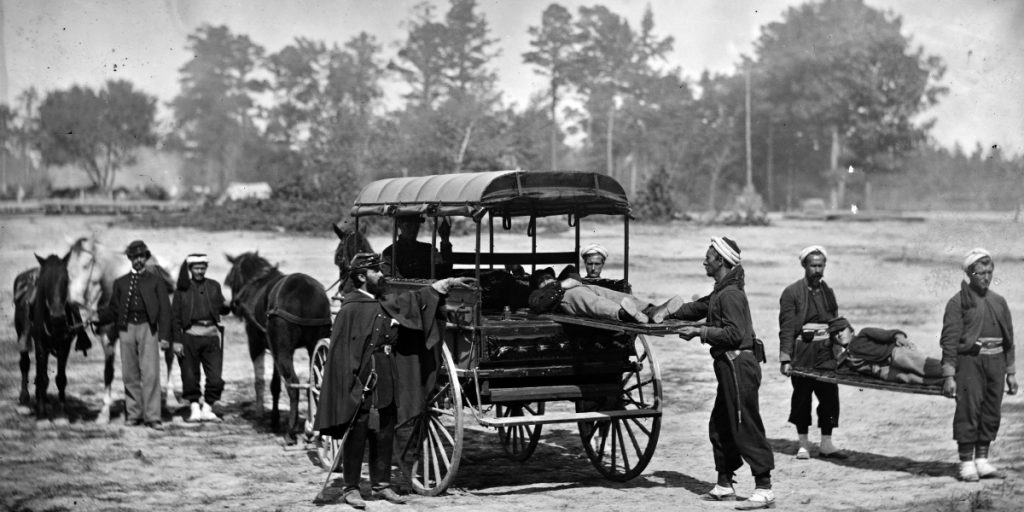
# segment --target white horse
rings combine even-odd
[[[131,263],[120,250],[113,249],[99,242],[93,235],[72,240],[68,263],[69,285],[69,301],[84,310],[84,318],[91,319],[95,318],[99,310],[107,305],[112,295],[114,280],[130,271]],[[110,414],[110,407],[113,401],[112,394],[112,383],[114,376],[115,345],[118,334],[111,324],[102,329],[97,334],[105,355],[103,407],[97,419],[97,423],[108,423]],[[182,407],[173,393],[172,374],[174,358],[173,350],[166,350],[165,354],[166,378],[164,382],[165,404],[168,410],[174,411]],[[170,275],[158,262],[155,256],[146,261],[147,270],[164,278],[169,293],[173,292],[175,284]]]

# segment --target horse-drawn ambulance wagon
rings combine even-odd
[[[435,248],[441,218],[463,217],[476,237],[472,249],[445,255],[455,267],[452,274],[476,277],[478,287],[452,290],[447,298],[445,343],[439,345],[438,380],[422,415],[398,429],[396,455],[416,492],[430,496],[443,492],[457,476],[467,422],[497,429],[502,446],[513,459],[525,460],[533,454],[544,424],[575,423],[588,458],[603,476],[620,482],[640,475],[653,456],[661,428],[662,392],[659,366],[644,334],[669,334],[679,323],[640,324],[558,315],[534,315],[525,306],[530,287],[524,276],[505,269],[535,270],[540,266],[579,265],[581,223],[598,215],[622,223],[623,280],[595,283],[608,287],[628,288],[630,206],[622,186],[610,177],[596,173],[503,171],[387,179],[371,183],[360,192],[350,212],[357,222],[368,217],[400,218],[414,216],[427,220]],[[568,237],[561,237],[567,247],[557,252],[538,252],[538,219],[550,223],[560,217],[575,233],[570,247]],[[495,246],[495,231],[525,227],[530,249],[499,253]],[[324,339],[311,358],[310,404],[315,407],[330,341]],[[389,276],[387,285],[390,290],[406,290],[429,285],[433,279],[406,279]],[[321,438],[323,460],[330,460],[339,443]],[[431,274],[436,268],[431,254]],[[391,255],[399,262],[403,254]]]

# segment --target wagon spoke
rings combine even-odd
[[[638,454],[642,454],[644,452],[640,447],[635,434],[633,430],[628,421],[622,422],[623,427],[628,435],[630,439],[634,449]]]
[[[441,456],[441,462],[443,462],[446,473],[450,468],[451,464],[445,449],[445,447],[441,440],[441,435],[435,432],[432,432],[437,444],[441,448],[439,452]],[[431,426],[432,429],[440,429],[448,438],[451,442],[451,438],[443,428],[432,425]]]
[[[627,418],[636,425],[638,429],[642,431],[647,437],[651,437],[651,431],[637,418]]]
[[[629,460],[627,452],[625,443],[625,439],[622,433],[621,421],[614,421],[613,424],[615,430],[619,441],[621,452],[622,462],[624,470],[627,471],[630,467]]]
[[[435,394],[429,397],[426,403],[432,404],[436,403],[440,397],[444,395],[451,386],[451,382],[449,381],[444,384]],[[457,407],[454,403],[452,407]]]

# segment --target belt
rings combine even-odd
[[[193,320],[190,325],[197,325],[205,327],[209,327],[217,324],[212,320],[208,320],[204,319],[205,320]]]
[[[379,352],[383,352],[385,355],[390,356],[392,352],[393,346],[389,344],[382,345],[378,345],[373,348],[375,353]]]
[[[753,349],[737,349],[733,350],[724,351],[723,353],[730,361],[735,359],[744,352],[748,353],[753,354]]]
[[[1002,347],[1003,339],[1000,337],[979,337],[978,342],[983,349],[991,348]]]
[[[1000,346],[990,347],[984,347],[980,348],[978,354],[981,355],[994,355],[1003,353],[1003,348],[1000,344]]]

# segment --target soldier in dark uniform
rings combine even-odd
[[[835,368],[835,362],[828,344],[829,336],[825,326],[839,314],[834,292],[823,279],[828,254],[822,246],[812,245],[802,250],[798,257],[805,272],[805,277],[786,287],[780,298],[779,326],[781,373],[791,378],[793,390],[789,418],[789,422],[796,426],[799,440],[797,459],[807,459],[811,456],[808,435],[811,417],[812,394],[818,398],[817,417],[821,433],[820,456],[824,458],[846,459],[847,455],[832,445],[832,430],[837,427],[840,408],[838,385],[790,374],[792,367],[829,370]],[[816,329],[808,324],[818,324]]]
[[[354,282],[355,290],[345,296],[332,328],[330,348],[314,428],[321,433],[338,439],[345,437],[343,447],[344,501],[355,508],[364,508],[365,504],[359,492],[360,472],[364,448],[369,441],[369,472],[374,496],[399,504],[406,501],[390,487],[391,464],[395,427],[422,413],[427,391],[432,389],[436,373],[436,345],[441,339],[444,320],[437,315],[451,286],[466,286],[472,278],[450,278],[436,281],[433,285],[395,295],[385,295],[385,281],[379,256],[372,253],[360,253],[353,258],[349,276]]]
[[[735,471],[745,462],[750,466],[755,482],[755,490],[748,499],[738,504],[736,509],[747,510],[774,507],[775,499],[771,486],[771,471],[774,467],[774,457],[766,436],[759,410],[760,363],[764,360],[764,348],[755,338],[748,301],[744,289],[744,270],[741,265],[740,250],[736,242],[724,237],[713,237],[703,265],[708,276],[716,280],[711,295],[683,305],[669,317],[687,320],[706,319],[706,326],[686,326],[681,329],[680,336],[687,340],[700,336],[701,342],[709,345],[718,384],[716,398],[709,423],[709,432],[718,478],[716,486],[700,498],[709,501],[736,501],[736,493],[733,487]]]
[[[989,252],[977,247],[968,253],[962,265],[968,280],[961,283],[961,291],[949,300],[945,309],[941,334],[943,389],[944,396],[957,399],[953,423],[953,436],[958,445],[960,464],[959,477],[965,481],[976,481],[980,478],[994,478],[1002,475],[989,461],[989,448],[997,433],[1001,419],[1001,404],[1004,386],[1008,394],[1015,394],[1018,389],[1015,373],[1015,355],[1012,320],[1006,300],[989,289],[994,271],[994,263]]]
[[[213,411],[214,405],[220,398],[225,385],[222,376],[223,356],[223,347],[219,316],[230,313],[230,307],[226,304],[219,282],[205,277],[209,258],[204,254],[190,254],[182,264],[173,298],[172,315],[173,351],[180,359],[183,398],[190,402],[189,422],[220,420]],[[205,395],[201,393],[200,380],[200,366],[205,373],[206,381]],[[202,395],[205,402],[200,406],[199,400]]]
[[[450,276],[453,266],[451,261],[452,247],[450,240],[451,227],[446,218],[437,228],[440,239],[440,253],[429,243],[416,241],[423,219],[418,216],[406,216],[397,218],[399,234],[395,244],[384,249],[381,254],[381,267],[384,275],[390,277],[415,278],[415,279],[442,278]],[[430,261],[433,253],[435,274],[431,276]]]
[[[122,378],[125,388],[127,421],[131,424],[144,424],[156,429],[163,429],[161,420],[159,350],[170,350],[171,326],[171,310],[168,290],[163,278],[149,272],[144,265],[151,254],[144,241],[138,240],[130,243],[125,253],[132,264],[132,271],[114,281],[112,296],[108,306],[99,312],[99,325],[114,322],[119,334],[122,363]]]

